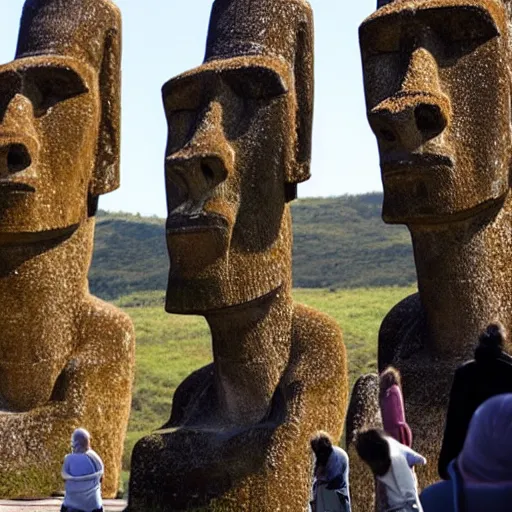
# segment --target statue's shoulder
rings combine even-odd
[[[83,303],[81,318],[81,326],[82,340],[81,344],[84,348],[94,346],[96,350],[100,350],[110,360],[118,358],[125,359],[128,354],[133,354],[135,341],[135,332],[132,320],[125,312],[113,305],[93,296],[89,296],[87,300]]]
[[[307,306],[295,303],[294,307],[292,341],[292,360],[306,362],[308,372],[326,377],[331,374],[339,378],[340,372],[345,372],[347,363],[346,358],[346,352],[341,328],[334,319],[323,313]],[[303,367],[299,363],[297,367]]]
[[[302,304],[294,303],[293,328],[293,333],[294,339],[302,341],[306,344],[319,343],[325,346],[331,345],[338,346],[343,345],[343,336],[341,328],[333,318],[317,310]]]
[[[379,361],[381,365],[385,365],[392,364],[397,357],[406,357],[421,349],[424,344],[424,337],[426,333],[426,315],[418,292],[407,297],[394,306],[386,316],[381,325],[379,333]]]

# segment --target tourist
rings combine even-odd
[[[313,494],[313,499],[311,503],[311,508],[312,512],[351,512],[349,488],[349,463],[348,456],[344,450],[337,446],[333,446],[330,436],[324,432],[318,432],[311,440],[310,444],[315,456],[315,460]]]
[[[510,441],[512,434],[512,393],[492,397],[477,409],[471,421],[462,451],[448,466],[450,481],[442,481],[425,488],[420,497],[425,512],[476,512],[481,511],[504,512],[512,510],[512,445]]]
[[[379,401],[383,424],[385,432],[399,442],[409,447],[412,447],[412,435],[411,430],[406,422],[403,398],[401,388],[401,380],[399,371],[393,367],[390,366],[381,373],[379,383]]]
[[[491,323],[479,337],[479,343],[475,351],[475,359],[464,364],[456,370],[451,390],[444,434],[438,465],[439,476],[443,479],[449,479],[449,474],[447,469],[450,462],[458,456],[463,446],[470,420],[478,407],[489,398],[496,395],[506,393],[512,393],[512,358],[502,350],[506,341],[506,331],[501,323]]]
[[[368,464],[378,482],[385,490],[387,507],[385,512],[418,512],[422,511],[412,467],[418,464],[426,465],[426,459],[410,448],[400,443],[383,432],[376,429],[371,429],[359,433],[356,439],[356,450],[363,461]]]
[[[90,435],[85,429],[79,428],[74,431],[71,440],[73,453],[66,455],[62,470],[62,477],[65,481],[65,496],[61,512],[102,512],[101,484],[104,468],[101,458],[91,449],[90,442]]]

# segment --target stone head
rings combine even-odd
[[[360,35],[368,118],[378,142],[384,191],[383,217],[386,222],[426,225],[453,222],[467,218],[503,200],[509,189],[510,177],[511,142],[509,17],[508,6],[500,0],[396,0],[379,2],[381,7],[361,24]]]
[[[120,11],[108,0],[27,0],[24,6],[15,60],[0,67],[0,241],[22,241],[25,234],[29,240],[52,237],[75,227],[95,212],[98,195],[117,189],[119,182],[119,133],[120,99],[119,95],[121,38]]]
[[[166,154],[166,182],[168,209],[167,238],[171,264],[166,307],[169,312],[202,312],[248,302],[272,291],[291,279],[291,232],[287,202],[295,198],[297,184],[309,178],[313,93],[313,29],[311,8],[302,0],[215,0],[212,11],[205,60],[202,66],[172,79],[163,86],[163,99],[169,130]]]

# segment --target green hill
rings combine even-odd
[[[386,226],[381,219],[382,194],[373,194],[329,198],[299,199],[292,204],[294,228],[294,286],[301,288],[344,288],[386,286],[406,286],[415,282],[415,271],[409,234],[404,226]],[[165,219],[99,211],[94,254],[90,277],[91,291],[104,299],[112,299],[135,292],[150,290],[165,290],[167,282],[168,262],[164,233]]]

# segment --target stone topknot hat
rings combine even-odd
[[[392,3],[397,0],[377,0],[377,8],[380,8],[388,4]],[[512,5],[512,0],[501,0],[501,1],[505,6],[510,7],[511,3]],[[498,0],[499,3],[500,0]]]
[[[27,0],[24,5],[20,25],[19,35],[15,58],[20,59],[46,55],[51,56],[65,56],[74,58],[89,65],[98,73],[99,87],[101,98],[101,122],[95,175],[90,186],[90,195],[95,196],[115,190],[119,185],[120,111],[121,39],[121,17],[119,9],[109,0]]]
[[[273,58],[289,65],[293,75],[295,95],[297,99],[297,148],[294,168],[287,177],[289,199],[296,197],[296,184],[310,178],[312,116],[313,112],[313,16],[309,3],[304,0],[215,0],[212,9],[205,58],[205,62],[243,57],[258,56]]]
[[[46,54],[62,55],[71,56],[86,62],[99,71],[103,57],[106,39],[115,35],[120,36],[121,28],[121,20],[118,8],[108,0],[27,0],[24,4],[16,53],[16,58]]]

